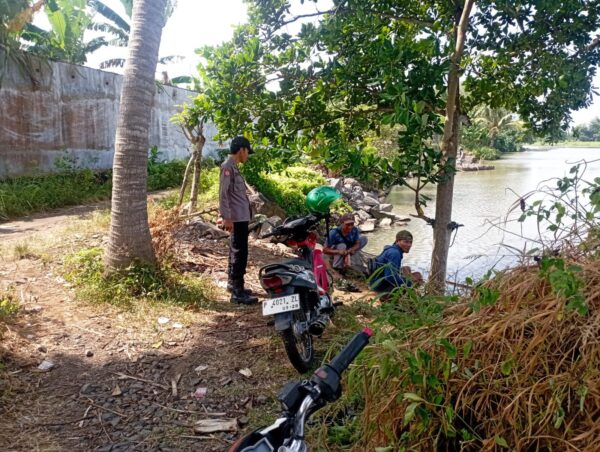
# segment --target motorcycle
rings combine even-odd
[[[304,429],[305,423],[310,416],[328,403],[335,402],[341,395],[341,374],[347,369],[349,365],[368,343],[372,333],[368,327],[361,332],[356,334],[340,353],[329,363],[319,368],[309,380],[291,382],[286,385],[278,397],[284,411],[282,417],[276,420],[271,426],[257,430],[240,439],[231,447],[230,452],[308,452],[308,447],[304,438]]]
[[[269,296],[262,304],[263,316],[274,316],[274,326],[281,336],[290,362],[301,374],[311,369],[314,357],[313,337],[321,335],[335,312],[336,305],[331,298],[332,281],[327,271],[321,250],[317,248],[317,225],[326,215],[310,214],[305,216],[288,218],[283,223],[261,238],[276,237],[279,241],[298,250],[298,258],[264,266],[259,270],[259,281]]]

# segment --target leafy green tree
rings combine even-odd
[[[414,185],[416,214],[434,226],[434,247],[430,280],[434,290],[443,290],[450,237],[457,224],[452,221],[452,198],[460,115],[481,104],[517,112],[535,133],[557,136],[569,124],[571,110],[589,106],[591,84],[600,56],[597,39],[592,37],[600,25],[598,1],[478,1],[475,9],[473,1],[435,1],[345,0],[301,2],[315,6],[314,12],[298,14],[289,0],[254,0],[249,2],[250,24],[240,28],[230,43],[202,51],[207,62],[201,71],[213,84],[205,87],[218,110],[215,115],[219,130],[244,132],[276,154],[296,158],[300,153],[311,155],[316,161],[377,180],[381,184],[407,184],[407,176],[416,176]],[[398,128],[396,156],[381,157],[367,148],[368,131],[379,131],[382,125]],[[437,184],[435,220],[423,216],[421,188],[428,183]],[[460,94],[459,79],[464,81],[466,96]],[[439,147],[432,141],[441,135]]]
[[[600,141],[600,118],[596,117],[586,124],[574,127],[573,131],[573,135],[575,139],[582,141]]]

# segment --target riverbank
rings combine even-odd
[[[596,148],[600,149],[600,142],[594,142],[572,141],[568,141],[564,142],[560,142],[552,144],[536,143],[533,144],[523,145],[523,151],[544,151],[552,149],[563,148]]]

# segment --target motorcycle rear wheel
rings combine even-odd
[[[286,352],[291,363],[300,373],[304,373],[312,369],[314,358],[314,349],[312,337],[307,328],[304,328],[303,334],[298,334],[299,324],[307,322],[306,316],[304,310],[299,310],[292,313],[293,319],[292,325],[288,328],[281,331],[281,334]]]

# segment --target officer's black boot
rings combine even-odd
[[[227,284],[227,291],[230,293],[232,293],[234,289],[234,283],[232,279],[230,278],[229,277]],[[243,288],[243,291],[248,295],[253,295],[253,291],[250,289]],[[243,283],[242,286],[243,287]]]
[[[246,293],[243,287],[243,280],[236,280],[238,279],[232,281],[233,288],[230,300],[230,302],[235,303],[249,305],[254,304],[258,302],[258,298],[250,295]]]

